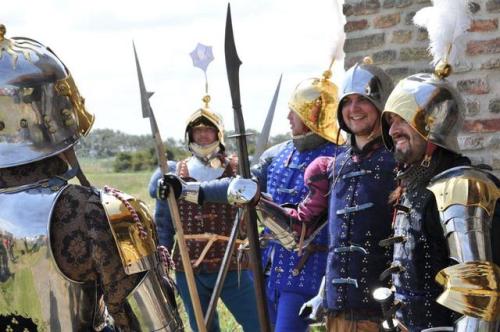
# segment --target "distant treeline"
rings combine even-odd
[[[81,157],[101,159],[102,158],[114,158],[113,167],[116,172],[151,170],[157,166],[157,159],[153,140],[151,135],[133,135],[109,129],[95,129],[87,137],[83,137],[76,146],[77,155]],[[173,138],[167,138],[164,145],[169,154],[170,160],[180,160],[190,155],[186,146],[184,140],[177,140]],[[247,136],[248,151],[251,156],[255,151],[255,141],[259,133],[251,129],[246,130],[254,135]],[[279,134],[281,135],[271,136],[269,140],[268,147],[289,139],[289,134]],[[228,153],[236,153],[236,143],[234,139],[226,138],[226,149]],[[225,133],[225,137],[231,136],[234,132],[230,131]]]

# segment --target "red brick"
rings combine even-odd
[[[375,52],[372,57],[373,59],[374,64],[384,64],[393,62],[397,57],[397,51],[393,50],[382,50],[384,51]]]
[[[399,13],[395,13],[393,14],[377,16],[373,21],[373,24],[375,28],[386,28],[391,27],[397,25],[400,21],[400,15]]]
[[[495,132],[500,131],[500,118],[495,118],[493,119],[470,120],[465,121],[464,123],[463,130],[467,132],[476,133],[482,133]]]
[[[469,29],[470,32],[480,32],[493,31],[498,29],[498,18],[494,19],[488,19],[480,20],[482,19],[474,20],[473,20]]]
[[[385,41],[385,33],[379,33],[377,34],[373,34],[358,38],[348,38],[345,43],[344,47],[344,51],[347,53],[360,51],[367,50],[371,48],[380,46],[384,45]]]
[[[352,4],[350,9],[348,9],[349,13],[351,13],[356,16],[361,16],[373,14],[379,12],[380,6],[381,6],[379,1],[377,0],[364,0]],[[344,4],[344,11],[346,6]],[[348,16],[347,13],[346,16]]]
[[[428,41],[428,34],[427,30],[423,28],[419,28],[417,34],[417,38],[416,36],[417,41]]]
[[[489,103],[488,108],[491,113],[496,113],[496,114],[500,113],[500,99],[491,99]]]
[[[469,41],[467,44],[467,53],[468,55],[491,54],[496,53],[500,53],[500,38],[496,38],[494,39],[489,40],[473,41]]]
[[[459,145],[461,150],[480,150],[484,148],[485,138],[483,135],[479,135],[475,134],[476,135],[472,135],[462,136],[458,138],[459,142]]]
[[[500,68],[500,58],[495,58],[491,59],[482,64],[480,68],[483,69],[495,69]]]
[[[402,48],[400,51],[400,60],[403,61],[412,61],[424,60],[428,60],[432,59],[426,47],[415,47],[413,48]]]
[[[479,102],[475,101],[471,101],[473,102],[468,102],[466,105],[466,116],[474,116],[480,113],[480,107]]]
[[[477,78],[479,79],[473,79],[461,80],[457,82],[457,88],[460,92],[468,94],[472,94],[477,95],[486,94],[490,91],[488,82],[484,79],[483,79]]]
[[[344,25],[344,31],[347,32],[351,32],[353,31],[366,29],[368,26],[368,21],[365,19],[361,19],[363,20],[349,21]]]
[[[500,0],[489,0],[486,4],[486,8],[488,12],[496,12],[500,11]]]
[[[392,35],[392,43],[404,44],[409,42],[411,39],[412,35],[412,31],[404,30],[397,30],[399,31],[394,31]]]

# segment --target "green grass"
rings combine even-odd
[[[144,201],[149,206],[152,214],[155,204],[154,199],[149,196],[148,189],[149,180],[154,170],[149,171],[118,173],[113,172],[112,165],[113,159],[105,159],[99,160],[83,158],[80,161],[81,167],[92,185],[96,187],[101,188],[105,185],[118,189]],[[226,332],[233,332],[242,331],[242,329],[233,318],[231,314],[220,300],[218,306],[219,320],[221,327],[221,331]],[[182,302],[178,296],[177,301],[180,306],[179,311],[185,327],[186,331],[190,331],[189,323],[186,312],[182,305]]]
[[[33,294],[37,294],[34,277],[38,271],[35,266],[40,257],[46,254],[46,249],[33,254],[19,257],[19,262],[15,265],[10,264],[11,268],[14,268],[9,272],[12,274],[8,280],[0,286],[0,312],[18,312],[39,320],[42,316],[41,311],[41,304],[37,301],[33,301]]]

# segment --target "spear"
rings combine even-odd
[[[239,69],[241,62],[238,56],[234,40],[231,17],[230,4],[228,4],[225,32],[225,53],[226,67],[234,113],[235,131],[235,135],[238,145],[239,167],[240,175],[245,178],[251,178],[248,154],[245,126],[241,106],[239,80]],[[255,286],[256,299],[260,325],[260,331],[265,332],[271,331],[268,316],[264,289],[263,276],[257,227],[257,219],[255,209],[248,205],[244,218],[246,224],[250,250],[250,260],[252,267]]]
[[[203,314],[198,293],[195,282],[194,275],[186,244],[178,207],[173,190],[170,190],[167,196],[167,201],[176,232],[177,242],[181,257],[182,263],[188,284],[188,288],[199,332],[206,332],[207,330],[203,320]],[[165,151],[155,117],[151,106],[149,100],[153,93],[146,90],[144,81],[134,42],[133,47],[138,76],[141,99],[142,112],[143,118],[149,118],[159,164],[162,174],[166,174],[168,171],[167,161]]]

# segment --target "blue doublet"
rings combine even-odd
[[[388,197],[395,187],[395,162],[392,154],[383,147],[380,142],[372,141],[363,151],[355,152],[348,150],[338,155],[335,163],[330,171],[331,194],[329,200],[328,224],[330,236],[326,277],[326,297],[327,307],[330,312],[353,312],[357,314],[356,319],[361,320],[374,318],[381,314],[380,305],[374,301],[371,294],[376,287],[381,286],[378,277],[391,259],[391,251],[379,246],[379,241],[388,237],[391,232],[391,207],[388,203]]]

